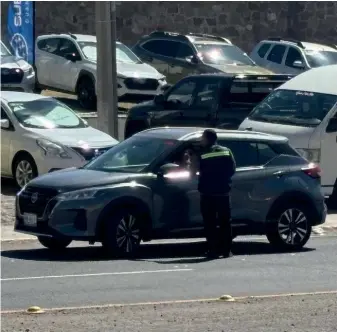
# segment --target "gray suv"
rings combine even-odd
[[[199,208],[199,194],[197,190],[198,176],[197,170],[193,168],[193,155],[198,153],[201,135],[204,129],[198,128],[155,128],[137,134],[115,146],[80,169],[66,169],[47,174],[33,180],[17,195],[15,231],[36,235],[43,246],[52,249],[63,249],[73,240],[82,240],[91,242],[101,242],[108,253],[119,256],[136,254],[141,241],[148,241],[152,239],[198,237],[203,236],[203,224]],[[287,138],[248,131],[229,131],[217,129],[218,144],[231,148],[236,160],[237,171],[232,180],[232,220],[234,236],[253,234],[266,234],[271,244],[284,249],[298,249],[305,245],[311,234],[312,226],[324,223],[326,216],[326,207],[321,193],[319,168],[299,156],[297,152],[290,147]]]

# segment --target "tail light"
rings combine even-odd
[[[318,165],[311,163],[306,167],[301,169],[303,172],[309,176],[313,178],[320,178],[321,176],[321,169]]]

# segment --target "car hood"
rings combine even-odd
[[[13,56],[7,56],[1,57],[1,62],[0,66],[1,68],[5,68],[12,69],[19,68],[25,71],[30,68],[30,66],[26,61],[22,59],[12,55]]]
[[[256,121],[247,118],[240,124],[239,130],[245,130],[250,127],[252,131],[259,132],[287,137],[289,139],[289,143],[295,148],[299,148],[304,149],[309,147],[310,138],[313,134],[316,128],[308,127],[304,127],[285,124],[271,123]]]
[[[130,117],[146,115],[145,114],[148,112],[156,110],[159,108],[161,108],[153,101],[155,100],[152,100],[148,101],[142,102],[134,106],[129,109],[128,114]]]
[[[119,142],[109,135],[103,132],[98,130],[91,127],[85,128],[79,128],[65,129],[61,128],[49,129],[45,129],[27,128],[29,131],[41,137],[41,136],[56,143],[60,143],[66,146],[75,147],[82,147],[85,145],[96,148],[106,147],[115,145]]]
[[[138,174],[130,173],[106,172],[83,169],[69,168],[63,170],[57,171],[43,175],[30,181],[29,186],[48,188],[54,188],[61,192],[65,192],[69,191],[102,186],[111,185],[127,182],[141,176]]]
[[[164,76],[158,72],[155,68],[149,65],[144,63],[134,64],[117,62],[117,72],[119,76],[124,77],[146,78],[150,78],[159,79],[164,78]]]
[[[245,74],[250,75],[248,74],[255,75],[267,75],[274,74],[273,72],[267,69],[258,66],[248,65],[208,65],[211,67],[223,72],[233,74]]]

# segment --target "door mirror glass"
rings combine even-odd
[[[1,119],[0,122],[1,124],[1,128],[4,129],[9,129],[10,127],[10,123],[8,119]]]
[[[69,60],[73,62],[77,62],[76,61],[80,60],[80,56],[79,56],[74,53],[67,53],[66,55],[65,53],[65,57],[68,61]]]
[[[161,91],[165,92],[166,91],[170,88],[171,88],[172,85],[170,84],[165,84],[165,85],[161,87]]]
[[[337,132],[337,117],[333,117],[335,118],[331,118],[326,129],[326,132],[329,133],[333,132]]]
[[[194,55],[190,58],[191,60],[190,59],[191,63],[196,64],[200,63],[199,62],[199,58],[195,55]]]
[[[293,67],[296,68],[300,69],[304,69],[304,65],[302,61],[298,60],[297,60],[293,62]]]
[[[165,99],[164,100],[164,96],[163,94],[159,94],[155,96],[154,99],[155,104],[160,105],[164,103]]]
[[[186,178],[190,177],[190,172],[183,168],[177,164],[173,163],[169,163],[162,165],[157,173],[158,176],[161,177],[172,179]]]

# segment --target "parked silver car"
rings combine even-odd
[[[91,243],[102,242],[107,251],[115,255],[135,254],[142,240],[147,241],[160,238],[203,236],[203,225],[199,207],[199,194],[197,190],[198,175],[190,164],[191,159],[186,158],[186,151],[197,153],[203,129],[193,128],[158,128],[141,132],[115,146],[80,169],[68,169],[48,174],[33,180],[17,195],[15,231],[29,233],[37,236],[42,245],[51,249],[60,249],[66,247],[73,240],[85,240]],[[237,171],[233,178],[231,195],[234,235],[265,234],[273,245],[286,249],[298,249],[305,245],[311,234],[312,226],[324,223],[326,216],[326,208],[320,186],[319,168],[309,163],[289,146],[287,138],[248,131],[229,131],[217,129],[219,144],[231,148],[236,160]]]

